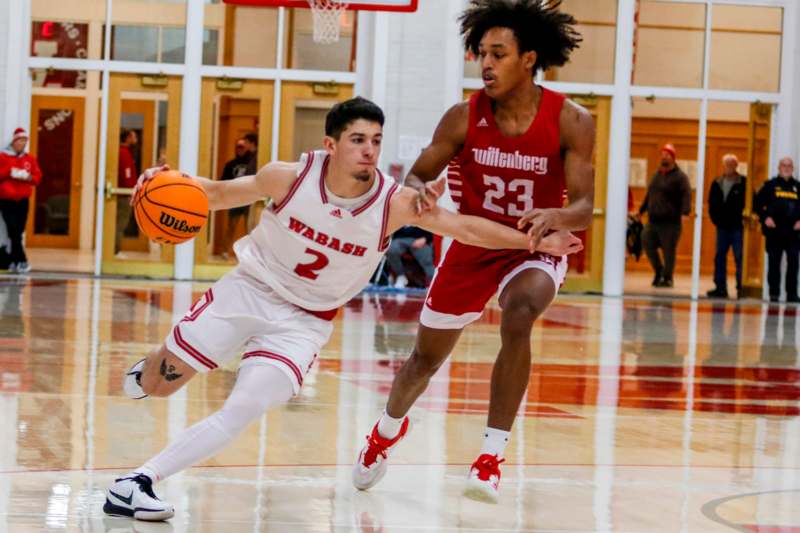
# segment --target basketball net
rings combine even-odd
[[[331,44],[339,41],[340,35],[340,27],[339,20],[342,13],[347,7],[349,0],[307,0],[312,11],[313,23],[313,39],[315,43],[322,44]]]

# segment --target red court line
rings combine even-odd
[[[624,464],[557,463],[522,463],[504,462],[506,468],[514,466],[532,467],[595,468],[599,467],[628,468],[645,468],[649,469],[664,468],[686,468],[719,470],[723,469],[732,470],[800,470],[800,467],[766,466],[739,466],[705,465]],[[189,469],[259,468],[292,468],[351,467],[353,463],[282,463],[261,465],[255,464],[241,464],[193,466]],[[0,475],[11,474],[78,472],[127,471],[133,470],[137,466],[121,466],[117,467],[100,467],[89,470],[81,468],[4,470],[0,470]],[[391,468],[406,467],[435,467],[448,466],[467,467],[473,464],[453,462],[451,463],[393,463]]]
[[[756,533],[800,533],[800,526],[770,526],[748,525],[744,525],[743,527]]]

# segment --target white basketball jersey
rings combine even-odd
[[[250,234],[236,242],[234,249],[242,267],[267,284],[288,301],[310,311],[326,311],[340,307],[363,289],[375,271],[389,243],[390,236],[386,234],[390,199],[398,187],[394,180],[377,171],[375,179],[379,181],[364,202],[350,211],[330,203],[323,182],[330,158],[325,151],[314,151],[303,155],[299,161],[297,178],[285,199],[278,204],[271,202],[262,214],[260,223]]]

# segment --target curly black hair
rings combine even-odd
[[[582,40],[580,34],[573,28],[577,21],[572,15],[559,11],[562,0],[471,0],[469,6],[459,17],[465,49],[478,56],[480,42],[487,30],[496,27],[509,28],[515,35],[521,54],[530,51],[536,51],[537,59],[533,69],[533,75],[540,69],[546,70],[552,66],[561,66],[567,62],[572,51],[577,48]]]

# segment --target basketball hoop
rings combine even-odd
[[[312,13],[313,21],[313,42],[320,44],[331,44],[339,41],[340,37],[340,16],[347,7],[349,0],[307,0]]]

